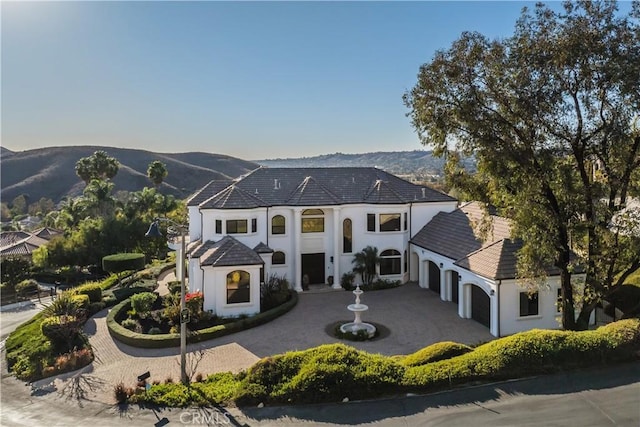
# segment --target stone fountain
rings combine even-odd
[[[355,300],[355,304],[351,304],[347,306],[347,309],[355,314],[354,322],[346,323],[340,326],[340,331],[343,333],[351,332],[352,334],[357,335],[359,331],[365,331],[368,337],[371,338],[376,334],[376,327],[373,325],[368,323],[362,322],[361,317],[362,313],[368,310],[368,306],[360,303],[360,297],[363,292],[358,285],[352,293],[356,296]]]

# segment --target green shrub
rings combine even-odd
[[[105,307],[110,307],[116,304],[118,302],[117,301],[116,297],[112,294],[106,294],[108,295],[104,295],[102,301],[104,303]]]
[[[179,281],[169,281],[167,285],[169,292],[172,294],[180,293],[181,291],[181,282]]]
[[[139,327],[137,320],[129,318],[123,320],[121,324],[123,327],[127,329],[132,331],[136,331]]]
[[[109,255],[102,258],[102,266],[103,270],[108,272],[119,273],[131,270],[136,271],[144,268],[145,264],[145,255],[138,253],[120,253],[118,254]]]
[[[114,296],[118,302],[124,301],[125,300],[136,294],[150,291],[146,288],[140,287],[129,287],[125,288],[115,289],[112,291]]]
[[[88,310],[89,310],[89,314],[92,315],[97,313],[102,310],[106,307],[106,305],[103,301],[99,301],[99,302],[90,303]]]
[[[139,315],[145,315],[150,312],[158,296],[157,294],[150,292],[142,292],[131,296],[131,305],[133,310]]]
[[[355,278],[355,273],[351,272],[347,272],[342,275],[340,283],[342,287],[346,290],[353,290],[354,286],[353,285]]]
[[[423,365],[429,363],[447,359],[467,353],[473,350],[471,347],[461,344],[448,341],[447,341],[434,344],[424,348],[412,354],[402,358],[401,363],[406,366],[410,367]]]
[[[75,295],[86,295],[89,297],[90,303],[94,303],[102,301],[102,291],[101,284],[97,282],[91,282],[77,287],[72,290]]]
[[[32,279],[27,279],[20,282],[15,286],[15,290],[18,295],[25,297],[34,294],[38,291],[38,282]]]
[[[76,305],[77,309],[80,309],[85,310],[89,308],[90,300],[88,295],[73,295],[71,298],[72,302]]]

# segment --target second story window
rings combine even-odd
[[[245,234],[248,232],[247,223],[247,219],[243,220],[226,220],[226,234]]]
[[[371,232],[375,232],[376,230],[376,215],[374,214],[367,214],[367,231]]]
[[[324,232],[324,212],[319,209],[307,209],[302,212],[302,233],[307,233]]]
[[[220,220],[215,220],[215,233],[218,234],[222,234],[222,221]]]
[[[275,235],[285,234],[285,217],[281,215],[275,215],[272,219],[271,228],[271,232],[274,236]]]
[[[396,214],[380,214],[380,232],[401,231],[400,213]]]

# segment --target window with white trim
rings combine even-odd
[[[380,276],[389,275],[396,275],[401,273],[401,253],[398,251],[393,249],[389,249],[384,251],[380,254]]]

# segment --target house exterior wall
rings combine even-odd
[[[236,239],[250,247],[254,247],[262,241],[275,251],[282,251],[285,255],[285,264],[268,266],[270,273],[287,278],[294,289],[301,290],[301,254],[324,253],[325,259],[325,282],[333,275],[334,286],[339,287],[341,275],[353,269],[353,254],[368,246],[378,247],[379,254],[388,249],[397,250],[401,255],[401,270],[399,274],[381,276],[385,279],[406,282],[409,278],[409,261],[404,259],[409,253],[409,242],[411,230],[416,232],[442,210],[450,211],[456,208],[456,201],[386,205],[370,204],[361,204],[330,206],[276,206],[267,208],[247,209],[201,209],[196,216],[190,207],[189,213],[190,225],[190,235],[194,238],[217,241],[226,235],[226,221],[234,219],[246,219],[249,233],[233,234]],[[301,233],[302,212],[307,209],[321,209],[324,213],[324,231],[316,233]],[[384,232],[380,231],[380,214],[400,214],[401,231]],[[348,218],[352,221],[352,252],[346,254],[343,249],[343,221]],[[285,233],[273,235],[272,230],[272,218],[277,215],[282,215],[285,219]],[[376,218],[376,231],[367,231],[367,214],[374,214]],[[199,266],[195,261],[188,272],[199,282],[205,281],[197,278]],[[257,219],[257,228],[255,233],[251,232],[251,219]],[[222,233],[216,233],[216,220],[220,220],[222,225]],[[407,217],[407,227],[403,226],[405,213]],[[356,277],[356,282],[361,281],[360,277]]]
[[[211,267],[203,267],[203,277],[204,281],[203,294],[204,298],[203,309],[222,317],[237,317],[241,315],[252,315],[260,312],[260,265],[253,265],[249,266]],[[247,271],[250,275],[250,301],[246,303],[227,304],[227,298],[226,279],[228,274],[237,270]]]
[[[559,313],[556,305],[557,291],[560,286],[560,278],[557,276],[547,278],[546,286],[542,286],[538,291],[538,315],[526,316],[520,316],[520,292],[526,292],[526,289],[517,284],[515,280],[503,280],[500,286],[500,298],[501,302],[500,307],[500,334],[503,336],[513,334],[519,332],[536,328],[545,329],[557,329],[561,326]]]

